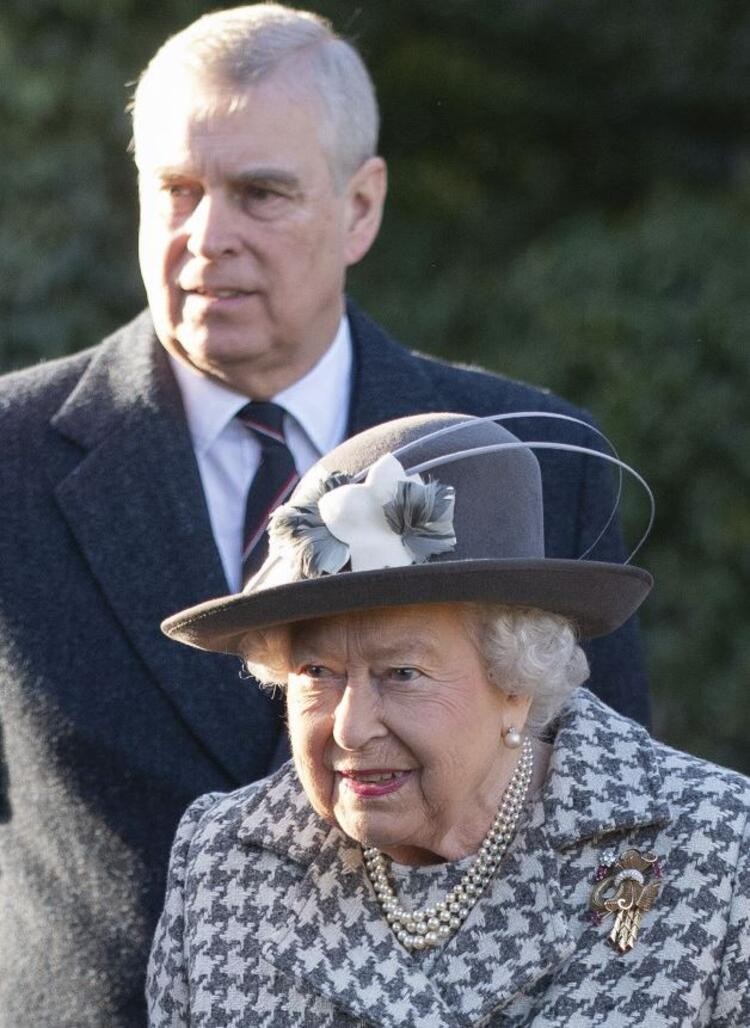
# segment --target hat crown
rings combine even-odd
[[[469,416],[439,413],[407,417],[371,428],[347,440],[322,458],[303,478],[289,501],[291,505],[325,474],[341,473],[352,477],[359,476],[385,456],[396,453],[407,475],[422,463],[448,457],[439,467],[420,475],[424,481],[435,480],[455,490],[454,526],[456,541],[455,548],[431,558],[430,562],[488,559],[539,559],[544,557],[544,522],[541,472],[535,454],[528,447],[519,447],[515,436],[494,422],[482,422]],[[450,459],[455,453],[505,445],[513,448]],[[461,424],[462,429],[442,435],[436,434],[442,429]]]

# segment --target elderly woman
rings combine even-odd
[[[745,778],[665,748],[580,687],[588,672],[577,638],[611,632],[636,609],[651,587],[648,574],[631,566],[544,559],[540,471],[535,456],[498,425],[452,415],[432,415],[384,424],[346,442],[311,471],[271,522],[269,559],[243,594],[212,601],[167,620],[167,634],[195,646],[241,654],[255,677],[285,690],[293,761],[273,777],[229,795],[204,795],[188,809],[174,842],[166,903],[152,949],[148,993],[152,1026],[420,1026],[745,1026],[750,1025],[750,879],[747,838],[750,784]]]

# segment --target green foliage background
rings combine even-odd
[[[748,416],[750,298],[750,8],[744,0],[628,0],[372,0],[368,3],[321,0],[317,8],[359,44],[374,74],[383,110],[382,150],[391,164],[391,197],[380,241],[351,278],[352,293],[402,340],[417,348],[481,364],[549,387],[594,411],[626,457],[644,472],[655,490],[659,511],[653,535],[639,560],[654,571],[658,585],[642,616],[652,676],[657,734],[683,748],[750,772],[750,591],[750,420]],[[5,0],[0,13],[0,101],[5,151],[0,243],[0,366],[7,369],[89,346],[144,305],[135,258],[136,224],[134,177],[127,147],[126,88],[162,39],[213,6],[192,0]],[[643,518],[643,507],[632,510],[631,536]]]

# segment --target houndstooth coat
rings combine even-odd
[[[656,744],[642,728],[612,712],[586,690],[578,690],[558,722],[547,779],[503,860],[500,871],[457,935],[439,953],[410,955],[398,944],[382,917],[363,870],[360,847],[312,813],[290,765],[263,782],[231,794],[203,796],[186,812],[173,847],[166,903],[153,944],[147,988],[152,1028],[227,1028],[254,1026],[465,1028],[484,1026],[531,1026],[535,1028],[750,1027],[750,868],[748,840],[750,780]],[[607,941],[611,921],[594,925],[587,907],[598,870],[630,847],[656,852],[663,868],[660,894],[644,917],[634,949],[622,956]]]

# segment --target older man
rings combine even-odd
[[[158,625],[164,615],[239,585],[263,556],[265,517],[304,469],[345,436],[382,420],[421,411],[448,409],[488,414],[531,409],[577,414],[553,396],[486,374],[410,355],[343,299],[345,270],[365,255],[379,228],[386,187],[385,165],[376,154],[377,110],[370,80],[357,53],[316,16],[269,4],[208,15],[165,44],[145,71],[135,95],[134,134],[142,211],[140,258],[150,310],[91,350],[7,377],[0,384],[0,478],[4,528],[0,541],[0,716],[4,738],[4,765],[0,765],[0,1025],[4,1028],[119,1028],[144,1024],[143,977],[152,930],[161,904],[170,840],[182,809],[199,793],[231,788],[266,774],[285,753],[278,710],[270,699],[238,679],[237,666],[173,645],[160,636]],[[597,461],[568,461],[546,490],[549,554],[574,557],[592,543],[611,513]],[[647,698],[632,625],[592,654],[596,686],[613,705],[644,718]],[[592,556],[620,558],[617,533],[609,530]]]

